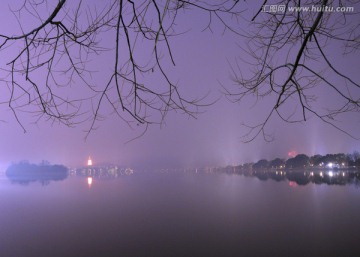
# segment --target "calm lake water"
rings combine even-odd
[[[4,174],[0,175],[0,256],[8,257],[45,256],[174,256],[360,256],[360,188],[354,185],[331,185],[310,183],[301,187],[288,181],[262,180],[255,177],[222,174],[168,173],[135,173],[129,176],[124,175],[112,180],[98,179],[94,178],[90,187],[87,177],[71,176],[61,181],[52,181],[44,186],[37,181],[25,185],[11,182]]]

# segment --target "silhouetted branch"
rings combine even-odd
[[[172,51],[170,38],[179,35],[182,31],[176,31],[175,26],[178,20],[179,12],[193,9],[209,14],[209,20],[204,22],[209,30],[213,23],[221,24],[224,29],[237,33],[237,27],[228,22],[240,15],[238,5],[239,1],[222,0],[209,2],[194,0],[189,1],[173,0],[144,0],[140,1],[122,0],[110,0],[93,3],[79,0],[75,1],[60,0],[54,5],[49,1],[36,2],[32,0],[25,0],[21,7],[12,11],[19,23],[19,27],[8,33],[0,32],[0,55],[6,57],[7,65],[1,68],[3,82],[8,86],[10,94],[6,103],[25,132],[19,112],[25,112],[35,115],[37,121],[43,119],[72,126],[85,122],[89,124],[87,136],[107,114],[105,106],[109,106],[116,115],[130,126],[134,124],[139,125],[161,124],[170,111],[179,111],[193,117],[198,113],[198,108],[205,104],[198,99],[189,99],[184,97],[168,71],[175,67],[176,57]],[[95,76],[99,66],[96,60],[108,52],[112,53],[111,63],[102,65],[105,71],[99,72],[100,76]],[[81,87],[83,94],[73,93],[73,87]],[[28,15],[33,23],[24,24]]]
[[[311,116],[316,118],[357,140],[359,135],[354,135],[342,128],[341,120],[334,119],[348,113],[358,116],[360,109],[360,83],[357,78],[349,75],[334,63],[334,59],[329,57],[330,52],[337,50],[343,51],[343,55],[349,52],[358,54],[360,39],[360,25],[357,11],[360,7],[360,1],[332,1],[328,0],[316,1],[283,0],[281,1],[265,1],[250,21],[248,35],[249,40],[245,53],[251,58],[246,61],[251,66],[250,73],[246,73],[243,66],[236,62],[232,69],[232,79],[237,85],[235,89],[226,88],[227,97],[234,101],[239,101],[249,96],[259,98],[269,98],[273,103],[268,111],[269,115],[264,120],[253,126],[247,126],[249,132],[245,135],[247,143],[262,134],[265,140],[269,139],[266,129],[268,123],[276,116],[287,123],[306,122]],[[335,12],[337,6],[344,7],[352,7],[350,12]],[[326,96],[335,93],[337,99],[331,100]],[[318,102],[318,98],[325,99],[325,103]],[[283,8],[273,10],[265,7]],[[325,9],[333,7],[332,12]],[[305,7],[309,10],[297,9]],[[293,106],[296,111],[291,111]]]

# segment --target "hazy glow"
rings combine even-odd
[[[91,184],[92,186],[93,178],[92,177],[88,177],[87,180],[87,182],[90,188]]]
[[[296,187],[297,185],[297,183],[293,181],[289,181],[289,186],[292,187]]]
[[[298,153],[296,152],[298,151],[293,150],[288,152],[288,157],[294,158]]]
[[[88,166],[92,166],[93,165],[91,157],[89,156],[87,163]]]

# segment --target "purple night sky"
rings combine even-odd
[[[247,132],[242,123],[253,124],[259,121],[268,105],[267,99],[261,100],[255,105],[255,99],[247,98],[238,103],[230,103],[223,94],[222,85],[232,85],[230,64],[234,63],[237,56],[245,56],[239,46],[244,46],[245,39],[230,32],[222,33],[222,28],[214,24],[213,32],[203,30],[207,22],[207,16],[197,11],[188,11],[177,20],[179,31],[189,31],[170,39],[176,66],[170,69],[171,78],[180,85],[180,91],[186,96],[200,98],[209,93],[205,101],[211,102],[218,99],[216,103],[200,110],[204,111],[194,119],[180,113],[170,112],[162,126],[152,125],[141,138],[125,143],[143,132],[143,127],[135,127],[131,129],[121,120],[112,115],[110,109],[104,106],[101,113],[107,118],[97,124],[97,128],[84,140],[89,124],[85,122],[72,128],[43,121],[33,124],[34,118],[29,114],[23,113],[19,114],[27,132],[23,132],[6,104],[0,105],[1,118],[0,129],[0,169],[4,170],[11,161],[27,160],[34,162],[46,160],[71,166],[84,165],[89,155],[93,158],[94,163],[110,162],[125,165],[151,168],[156,167],[222,165],[237,164],[256,161],[262,158],[271,159],[278,157],[286,158],[288,152],[293,150],[310,155],[319,154],[360,151],[360,142],[321,122],[313,117],[305,123],[288,124],[274,118],[269,124],[268,131],[273,133],[275,140],[269,143],[264,141],[261,136],[249,143],[243,143],[240,137]],[[360,60],[359,51],[344,56],[337,45],[330,45],[327,50],[332,52],[328,59],[335,60],[337,67],[355,80],[360,81]],[[3,1],[0,13],[0,32],[20,31],[15,18],[8,9],[17,6],[19,1]],[[96,59],[92,66],[98,71],[94,75],[94,81],[101,81],[111,67],[112,54],[105,53]],[[344,129],[358,136],[360,117],[358,112],[342,117]],[[256,11],[252,3],[242,2],[244,20],[239,22],[239,29],[247,30],[246,24]],[[332,94],[319,92],[319,103],[333,103]],[[11,55],[3,49],[0,53],[0,65],[3,70]],[[76,95],[82,93],[82,86],[67,87],[66,94]],[[1,83],[1,102],[9,97],[7,87]],[[112,35],[106,34],[102,41],[105,45],[111,44]],[[240,65],[245,73],[250,69],[244,60]],[[26,31],[33,25],[29,22],[22,28]],[[1,70],[0,79],[5,75]]]

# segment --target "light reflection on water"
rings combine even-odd
[[[0,178],[0,256],[355,256],[360,250],[358,233],[360,225],[357,221],[360,214],[360,190],[356,187],[309,183],[302,186],[290,187],[289,183],[297,180],[277,180],[273,179],[261,180],[265,177],[218,174],[170,173],[136,173],[119,176],[115,179],[103,179],[95,174],[89,189],[88,175],[71,176],[61,181],[53,181],[44,186],[40,183],[30,183],[24,186]]]
[[[90,187],[91,187],[93,180],[93,178],[91,177],[87,177],[87,182],[89,186]]]

